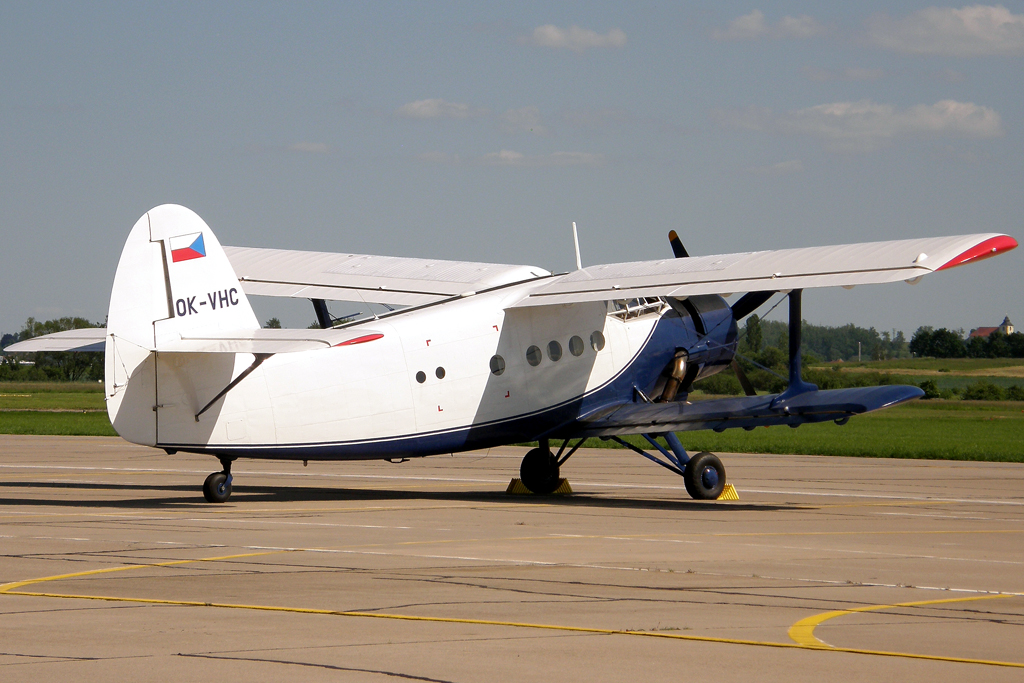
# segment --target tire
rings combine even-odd
[[[550,494],[556,490],[560,482],[559,473],[559,466],[556,458],[550,451],[537,448],[531,450],[524,456],[520,469],[520,477],[525,487],[535,494]]]
[[[697,454],[687,462],[684,471],[684,482],[687,491],[694,500],[716,500],[722,493],[726,483],[726,474],[724,466],[718,457],[712,453],[704,451]]]
[[[209,475],[206,479],[203,486],[203,491],[205,499],[211,503],[222,503],[227,501],[231,494],[232,487],[228,480],[228,475],[223,472],[216,472]]]

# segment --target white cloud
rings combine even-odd
[[[565,29],[549,24],[535,28],[530,36],[521,38],[521,42],[557,49],[567,49],[580,53],[591,48],[621,48],[626,45],[627,39],[625,32],[617,28],[613,28],[605,34],[600,34],[592,30],[573,25]]]
[[[887,15],[877,15],[868,21],[868,38],[881,47],[905,53],[947,55],[963,57],[987,55],[1024,55],[1024,15],[1015,15],[1003,6],[972,5],[960,9],[931,7],[902,18],[892,18]]]
[[[506,166],[528,166],[532,167],[547,166],[578,166],[582,165],[589,166],[601,165],[604,161],[604,155],[599,154],[576,152],[556,152],[544,155],[527,155],[511,150],[500,150],[502,151],[486,154],[479,161],[487,165]]]
[[[423,119],[445,118],[456,119],[462,119],[487,114],[486,110],[472,108],[469,104],[449,102],[443,99],[436,98],[413,101],[400,107],[396,111],[397,115],[404,118]]]
[[[513,134],[526,132],[541,135],[546,134],[547,128],[543,125],[538,106],[528,106],[517,109],[510,109],[499,116],[499,125],[502,131],[507,134]]]
[[[805,169],[801,160],[788,160],[769,165],[749,168],[748,171],[756,175],[767,176],[777,176],[788,175],[801,172]]]
[[[299,142],[289,146],[288,149],[291,151],[316,154],[324,154],[329,152],[329,147],[323,143]]]
[[[883,69],[870,69],[858,67],[852,67],[834,70],[813,66],[808,66],[803,68],[803,72],[809,80],[818,82],[839,81],[872,81],[881,79],[887,74]]]
[[[773,25],[767,22],[763,13],[755,8],[751,13],[732,19],[725,30],[717,29],[713,32],[713,37],[719,40],[751,40],[763,37],[772,38],[806,38],[820,35],[826,31],[826,27],[813,18],[807,15],[801,15],[796,17],[788,16],[783,17],[779,22]]]
[[[839,102],[821,105],[780,114],[774,114],[767,110],[752,109],[721,113],[722,122],[735,127],[787,134],[808,135],[822,140],[827,148],[834,151],[865,151],[878,148],[895,139],[917,135],[936,135],[949,137],[980,138],[998,137],[1004,134],[999,113],[990,108],[953,100],[944,100],[931,105],[920,104],[902,110],[892,105],[874,103],[868,99],[855,102]]]

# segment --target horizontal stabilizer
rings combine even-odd
[[[39,352],[104,352],[106,328],[83,328],[44,335],[16,343],[5,348],[3,352],[16,352],[20,353]]]
[[[298,352],[364,343],[382,337],[380,333],[360,328],[342,330],[270,329],[194,331],[184,333],[177,338],[162,341],[159,348],[147,350],[152,351],[182,353],[251,353],[268,354]],[[55,333],[34,338],[9,346],[4,350],[11,352],[104,351],[106,328],[89,328]]]
[[[308,351],[364,343],[381,338],[383,334],[362,328],[341,330],[293,329],[221,330],[204,333],[191,333],[184,335],[178,340],[169,341],[156,350],[162,352],[191,353],[239,353],[270,354]]]
[[[889,385],[805,392],[777,402],[778,394],[706,400],[693,402],[645,403],[626,403],[584,419],[569,426],[573,436],[602,436],[710,429],[721,431],[728,428],[782,425],[796,426],[800,424],[838,420],[899,404],[922,396],[924,392],[916,386]]]

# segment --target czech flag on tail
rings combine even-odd
[[[173,263],[206,257],[206,251],[202,232],[182,236],[170,238],[169,243]]]

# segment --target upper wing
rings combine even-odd
[[[1017,241],[1007,235],[983,234],[829,246],[611,264],[593,266],[550,279],[531,291],[516,307],[656,296],[684,296],[770,290],[784,290],[831,286],[848,286],[916,279],[925,274],[992,256],[1017,246]]]
[[[383,334],[361,328],[351,328],[342,330],[298,329],[211,330],[188,333],[153,350],[163,352],[186,353],[257,353],[265,354],[297,352],[363,343],[381,338]],[[103,327],[55,333],[34,338],[6,347],[6,352],[104,351],[106,331]]]
[[[2,351],[7,352],[60,352],[65,351],[100,352],[104,351],[106,328],[82,328],[43,335],[10,345]]]
[[[239,247],[223,247],[246,294],[256,295],[341,300],[400,305],[420,305],[494,287],[549,276],[549,272],[538,267],[337,253]]]

